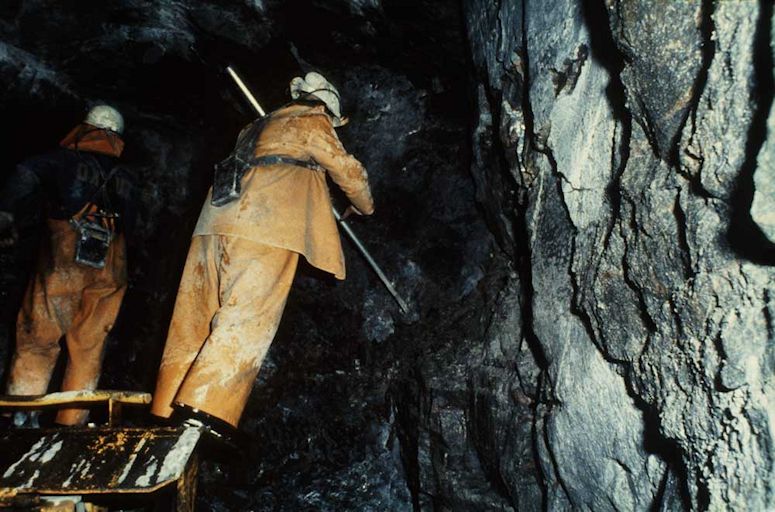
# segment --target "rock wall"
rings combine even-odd
[[[475,157],[473,167],[479,199],[504,250],[521,262],[522,327],[505,331],[510,346],[528,345],[539,369],[529,417],[545,507],[549,509],[638,510],[767,510],[775,506],[773,373],[774,335],[772,321],[773,247],[755,222],[772,214],[773,200],[767,175],[775,132],[766,120],[772,104],[772,5],[767,2],[679,2],[642,0],[486,2],[464,1],[467,30],[477,78],[479,121],[474,132]],[[536,492],[516,485],[502,466],[498,471],[514,507]],[[525,357],[515,352],[498,354],[499,366],[519,367]],[[503,416],[503,405],[493,401],[484,405],[490,417]],[[509,409],[519,410],[513,397]]]

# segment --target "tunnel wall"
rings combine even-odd
[[[774,199],[767,189],[774,130],[765,123],[772,104],[772,6],[767,2],[654,2],[646,0],[489,2],[465,0],[464,13],[477,81],[479,121],[474,131],[475,160],[472,166],[479,200],[502,247],[526,266],[519,275],[523,325],[507,332],[505,345],[528,344],[539,367],[531,407],[533,448],[547,509],[638,510],[765,510],[775,507],[773,435],[773,246],[763,233]],[[493,443],[502,448],[494,471],[514,505],[523,500],[525,480],[516,478],[502,449],[518,442],[513,419],[495,399],[474,410],[495,423]],[[519,354],[498,352],[499,365],[520,368]],[[524,408],[514,394],[504,402],[512,415]],[[504,344],[501,330],[489,333],[499,351]],[[762,204],[762,214],[750,214],[753,197]],[[507,386],[520,380],[503,376],[497,380]]]

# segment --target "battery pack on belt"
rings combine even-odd
[[[313,161],[302,160],[282,155],[267,155],[244,160],[240,159],[237,155],[233,154],[215,166],[215,173],[211,201],[212,205],[218,207],[229,203],[239,198],[241,191],[241,180],[247,170],[253,167],[263,167],[280,164],[296,166],[318,171],[326,171],[323,167]]]

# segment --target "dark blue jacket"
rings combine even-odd
[[[87,203],[92,202],[105,211],[119,215],[118,230],[130,231],[134,224],[136,212],[135,187],[131,176],[127,170],[119,166],[116,158],[98,153],[60,148],[51,152],[30,158],[19,164],[6,181],[5,186],[0,193],[0,210],[13,213],[21,229],[45,218],[67,220],[80,211]],[[107,178],[107,183],[101,187]]]

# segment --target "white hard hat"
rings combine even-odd
[[[297,99],[304,95],[311,95],[322,101],[333,115],[333,125],[336,127],[343,126],[348,121],[341,115],[340,96],[337,90],[327,79],[317,72],[308,72],[304,78],[300,77],[295,77],[290,83],[290,94],[293,99]]]
[[[124,127],[124,121],[122,115],[113,107],[106,105],[98,105],[90,109],[84,122],[99,128],[110,130],[119,134],[123,133]]]

